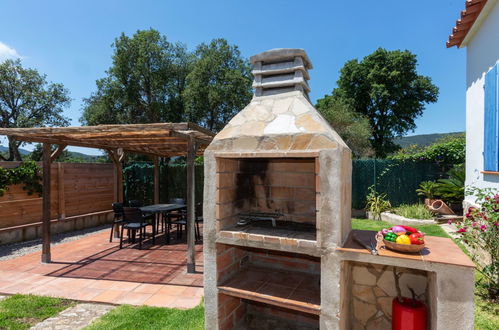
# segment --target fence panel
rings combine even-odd
[[[114,169],[112,164],[94,164],[66,163],[53,163],[51,167],[51,189],[52,193],[51,208],[51,218],[61,218],[63,212],[66,217],[102,211],[110,210],[114,197],[113,173]],[[41,221],[42,213],[42,198],[37,195],[28,195],[22,189],[22,185],[13,185],[0,199],[0,229],[15,226],[23,225]],[[18,166],[21,162],[0,162],[0,167],[11,168]],[[59,186],[61,176],[63,184]]]
[[[151,162],[136,162],[129,165],[124,168],[124,195],[125,201],[134,200],[140,200],[144,205],[153,203],[154,181],[154,168]],[[186,198],[187,194],[186,187],[187,174],[185,165],[160,165],[160,202],[165,203],[172,198]],[[203,165],[195,165],[195,196],[196,200],[201,202],[203,198],[204,170]]]
[[[355,209],[361,209],[365,207],[367,194],[370,186],[374,186],[377,192],[386,193],[388,198],[394,207],[406,203],[416,203],[419,199],[415,191],[419,186],[422,181],[433,180],[438,178],[442,175],[437,165],[433,163],[423,162],[404,162],[393,160],[382,160],[369,159],[365,160],[354,160],[352,171],[352,207]]]

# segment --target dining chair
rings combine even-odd
[[[140,209],[136,207],[123,207],[123,222],[121,227],[120,244],[120,249],[122,248],[123,238],[123,233],[126,228],[131,234],[134,239],[138,231],[139,234],[139,249],[143,248],[142,247],[142,242],[145,235],[145,230],[147,226],[151,225],[150,223],[146,222],[144,218]],[[153,244],[155,243],[154,228],[153,229]]]
[[[123,218],[123,204],[118,202],[114,203],[112,203],[112,208],[114,213],[113,222],[111,228],[110,237],[109,242],[112,242],[112,239],[115,226],[120,226],[118,225],[122,224]]]
[[[181,239],[182,237],[182,232],[185,227],[186,229],[187,222],[186,211],[187,210],[183,209],[182,210],[174,211],[169,212],[166,216],[167,217],[169,226],[168,231],[172,230],[171,229],[171,225],[175,225],[176,226],[177,234],[177,239]],[[185,205],[185,199],[181,198],[172,198],[170,199],[169,200],[169,204],[176,204]]]
[[[203,223],[203,203],[197,203],[196,206],[195,211],[195,215],[196,235],[196,240],[200,241],[202,237],[199,224],[202,223]]]
[[[169,198],[169,203],[172,204],[178,204],[185,205],[186,203],[185,199],[183,198],[171,198],[170,200]]]
[[[141,204],[143,203],[137,200],[130,200],[128,203],[129,207],[140,207],[144,206]]]

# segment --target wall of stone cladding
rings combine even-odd
[[[281,220],[315,224],[316,220],[316,198],[318,193],[316,185],[318,170],[318,166],[316,167],[314,158],[275,158],[271,159],[263,158],[238,159],[218,158],[217,185],[217,218],[220,223],[220,228],[224,229],[234,224],[236,215],[240,212],[256,211],[261,212],[281,212],[285,214]]]
[[[352,276],[350,286],[351,290],[350,299],[350,323],[353,330],[382,330],[391,328],[392,306],[392,299],[397,296],[394,273],[393,274],[394,267],[380,265],[350,262]],[[419,299],[423,301],[428,307],[428,273],[420,270],[397,267],[396,271],[401,274],[399,281],[402,296],[412,297],[408,286],[414,289]]]

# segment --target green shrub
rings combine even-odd
[[[423,204],[403,204],[393,209],[392,208],[392,212],[403,217],[411,219],[422,219],[426,220],[433,219],[434,217],[432,213],[428,210],[426,208]]]
[[[460,134],[460,135],[448,137],[440,140],[422,149],[415,148],[411,146],[400,150],[395,154],[389,157],[389,159],[419,161],[428,161],[437,163],[441,167],[442,171],[447,171],[451,165],[464,163],[465,159],[465,155],[466,143],[464,134]]]
[[[370,191],[367,197],[366,210],[373,214],[374,220],[381,221],[381,213],[390,209],[391,208],[391,204],[387,199],[386,193],[380,193],[375,191],[372,185],[369,189]]]
[[[465,169],[464,164],[456,165],[447,172],[448,178],[446,179],[441,179],[437,180],[436,195],[440,198],[449,203],[460,203],[464,200],[465,184]]]
[[[29,195],[36,193],[41,196],[42,192],[42,186],[41,182],[42,178],[40,174],[40,169],[35,161],[25,161],[18,166],[14,168],[10,169],[0,168],[0,197],[8,190],[8,186],[18,184],[23,184],[23,188],[27,193]]]

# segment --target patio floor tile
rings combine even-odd
[[[152,296],[152,294],[135,292],[128,292],[116,299],[116,303],[120,304],[124,304],[141,305],[148,299]]]
[[[145,305],[159,307],[168,307],[170,308],[179,306],[176,306],[175,301],[179,298],[176,296],[169,296],[164,294],[158,293],[153,295],[150,298],[144,302]]]
[[[102,231],[77,240],[52,247],[52,264],[40,264],[40,252],[34,253],[8,260],[0,261],[0,294],[30,293],[78,300],[118,304],[123,303],[138,305],[144,304],[153,306],[187,308],[198,305],[203,292],[203,283],[202,244],[196,245],[196,274],[186,274],[186,253],[187,247],[185,240],[180,242],[173,240],[171,245],[164,245],[160,236],[155,246],[145,242],[141,251],[135,245],[120,249],[117,241],[108,243],[109,231]]]

